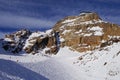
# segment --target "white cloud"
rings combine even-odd
[[[9,26],[11,28],[18,28],[16,27],[20,28],[24,27],[25,28],[50,28],[51,27],[56,23],[53,21],[43,19],[39,19],[30,17],[23,16],[19,16],[7,14],[3,14],[1,15],[0,16],[0,25],[3,26]]]

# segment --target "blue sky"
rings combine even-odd
[[[0,0],[0,34],[8,32],[12,32],[19,29],[26,28],[33,30],[44,30],[53,27],[54,24],[59,20],[67,16],[74,15],[78,15],[83,11],[90,11],[97,12],[103,20],[108,21],[115,23],[120,24],[120,0]]]

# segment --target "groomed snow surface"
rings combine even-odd
[[[75,51],[71,51],[68,47],[61,48],[57,55],[45,55],[41,53],[35,54],[36,55],[26,54],[16,55],[6,54],[2,54],[4,53],[0,52],[0,80],[120,80],[120,43],[116,43],[111,46],[109,46],[105,48],[89,52],[83,53],[81,53],[81,54]]]

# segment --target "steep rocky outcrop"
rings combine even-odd
[[[5,35],[5,37],[2,42],[2,48],[7,51],[14,53],[18,53],[22,51],[22,49],[25,44],[26,39],[28,38],[31,33],[29,30],[23,29],[24,30],[20,30],[14,33]]]
[[[28,30],[24,29],[22,30],[17,31],[14,33],[5,35],[5,38],[0,40],[0,46],[6,51],[13,53],[19,53],[23,51],[27,52],[25,53],[30,53],[34,54],[38,52],[49,54],[56,54],[59,48],[58,47],[57,41],[56,36],[57,38],[56,31],[55,33],[52,29],[45,31],[47,32],[39,32],[41,31],[33,32],[32,32]]]
[[[37,32],[33,32],[26,41],[26,43],[23,49],[28,53],[33,53],[34,54],[40,51],[43,51],[47,54],[56,54],[58,50],[57,41],[55,33],[56,34],[52,29],[50,30],[45,31],[47,32],[39,32],[41,31]]]
[[[63,19],[57,22],[53,28],[56,32],[59,32],[61,44],[62,47],[67,46],[71,47],[71,49],[76,50],[80,52],[88,51],[89,50],[93,50],[97,48],[102,47],[109,45],[113,44],[112,43],[120,41],[120,26],[118,26],[118,25],[103,21],[99,16],[97,13],[94,13],[89,12],[85,13],[81,13],[79,16],[70,16]]]

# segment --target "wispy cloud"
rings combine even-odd
[[[32,17],[20,16],[7,14],[4,14],[0,15],[0,26],[1,24],[0,28],[2,26],[7,26],[6,29],[9,25],[9,29],[10,27],[13,28],[49,28],[54,25],[54,23],[56,22],[45,19],[40,19]]]

